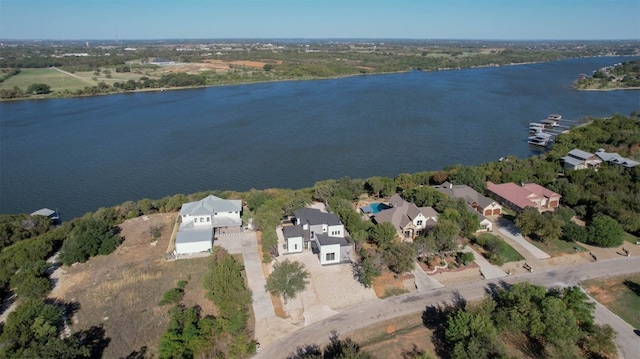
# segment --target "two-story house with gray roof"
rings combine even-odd
[[[335,214],[321,211],[314,208],[302,208],[294,212],[295,217],[293,226],[282,227],[286,248],[286,254],[299,253],[306,249],[312,249],[315,254],[317,254],[322,265],[335,264],[350,261],[351,244],[346,239],[347,234],[343,224]]]
[[[392,224],[396,230],[399,237],[404,241],[411,241],[428,227],[435,226],[438,222],[438,213],[431,207],[418,207],[413,203],[405,201],[399,194],[394,194],[389,201],[390,208],[382,210],[372,217],[373,222],[378,223],[388,222]]]
[[[186,254],[203,252],[211,250],[216,230],[222,231],[226,228],[234,230],[239,230],[242,226],[242,205],[241,200],[227,200],[211,195],[201,200],[185,203],[180,210],[179,215],[181,222],[176,235],[175,250],[177,254]]]

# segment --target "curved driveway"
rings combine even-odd
[[[403,295],[369,303],[352,308],[319,322],[296,331],[263,349],[255,358],[284,358],[300,346],[314,344],[322,346],[328,343],[332,330],[344,337],[357,330],[371,326],[386,320],[412,314],[420,315],[428,306],[451,303],[455,293],[469,301],[482,298],[491,287],[500,286],[505,283],[510,284],[524,281],[548,287],[578,285],[581,281],[593,278],[628,274],[638,272],[640,265],[640,257],[615,259],[517,275],[496,280],[477,282]],[[614,320],[602,316],[602,310],[595,310],[596,320],[610,324],[618,333],[616,341],[624,357],[632,359],[640,343],[640,339],[627,327]]]

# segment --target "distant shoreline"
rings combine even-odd
[[[519,63],[495,64],[480,65],[461,68],[425,69],[417,68],[412,68],[407,70],[375,73],[357,73],[338,76],[334,76],[318,78],[302,78],[280,79],[244,82],[220,84],[215,84],[200,86],[176,87],[154,88],[149,88],[137,89],[129,91],[122,91],[71,96],[46,96],[38,95],[30,97],[0,99],[0,102],[4,102],[28,100],[65,99],[78,98],[85,98],[99,96],[153,92],[160,92],[217,87],[245,85],[276,82],[299,81],[332,80],[360,76],[367,76],[384,75],[408,73],[413,71],[430,72],[452,71],[484,68],[514,66],[518,66],[536,64],[557,61],[556,59],[551,61],[531,61]],[[624,90],[640,90],[640,87],[619,88],[597,89],[580,89],[573,87],[575,90],[584,91],[601,91]],[[602,57],[600,56],[586,56],[589,57]]]
[[[575,90],[582,91],[588,91],[605,92],[609,91],[628,90],[640,90],[640,87],[619,87],[613,88],[597,89],[585,88],[587,89],[582,88],[578,88],[574,87]]]

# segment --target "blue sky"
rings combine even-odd
[[[382,38],[531,40],[558,39],[592,40],[605,39],[640,39],[640,0],[368,0],[165,0],[0,0],[0,39],[53,39],[57,40],[96,39],[190,39],[213,38]]]

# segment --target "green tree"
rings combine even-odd
[[[355,276],[360,283],[366,288],[371,288],[374,278],[380,275],[380,272],[373,262],[373,261],[369,254],[365,250],[360,250],[360,260],[355,264],[354,268]]]
[[[26,92],[28,93],[37,94],[48,94],[50,91],[50,86],[46,84],[40,83],[36,83],[29,85]]]
[[[528,236],[534,233],[538,229],[541,215],[537,209],[533,207],[526,207],[523,211],[517,214],[514,221],[516,225],[520,230],[523,235]]]
[[[617,354],[617,348],[615,342],[616,333],[610,325],[594,325],[592,329],[588,332],[586,337],[582,342],[582,347],[589,352],[594,354],[601,358],[614,358]]]
[[[559,239],[562,235],[562,228],[564,224],[563,220],[560,216],[550,212],[546,212],[542,214],[537,231],[537,236],[541,239],[543,243],[548,244],[555,240]]]
[[[397,232],[395,228],[391,223],[387,222],[383,222],[369,228],[369,236],[373,242],[377,244],[380,249],[383,250],[387,249],[394,242],[397,235]]]
[[[624,240],[624,231],[618,222],[614,219],[608,216],[599,216],[592,220],[587,227],[588,241],[587,243],[603,247],[616,247],[621,245]]]
[[[265,286],[265,290],[276,296],[282,296],[285,302],[289,299],[295,298],[299,292],[305,290],[308,283],[309,272],[307,271],[302,263],[294,261],[289,261],[288,259],[276,264],[275,263],[273,271],[268,278]]]
[[[400,274],[410,272],[414,267],[416,252],[413,246],[409,243],[399,243],[393,242],[383,253],[384,258],[391,271]]]
[[[214,246],[212,250],[213,260],[210,262],[208,270],[203,277],[202,282],[203,286],[207,291],[206,297],[214,302],[218,309],[219,313],[218,319],[223,329],[227,332],[233,334],[237,334],[241,332],[245,329],[248,316],[248,309],[251,299],[251,292],[246,288],[242,272],[245,268],[236,259],[219,246]]]
[[[436,244],[439,251],[444,252],[450,251],[455,249],[456,247],[455,239],[459,233],[459,229],[458,225],[454,221],[443,219],[438,222],[433,231],[433,236],[434,234]]]
[[[70,236],[63,244],[60,255],[60,259],[65,265],[70,265],[76,262],[84,263],[89,257],[100,254],[105,255],[114,251],[123,239],[117,234],[112,226],[104,220],[88,217],[80,220],[70,234]]]

